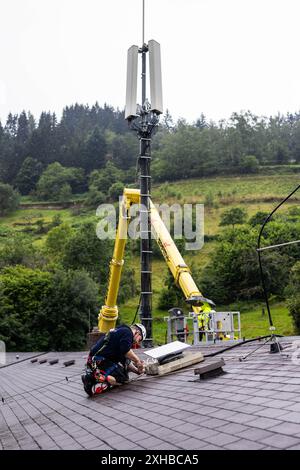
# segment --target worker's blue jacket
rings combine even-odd
[[[111,330],[103,337],[99,339],[95,345],[91,348],[90,355],[96,360],[100,360],[104,358],[109,360],[115,363],[119,362],[124,363],[126,360],[125,354],[130,350],[133,344],[133,333],[130,327],[123,325]]]

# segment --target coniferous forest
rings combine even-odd
[[[100,107],[97,103],[92,107],[76,104],[65,108],[59,121],[54,113],[43,112],[37,120],[30,112],[23,111],[20,115],[9,114],[5,123],[0,124],[0,182],[11,185],[23,195],[34,195],[41,199],[66,199],[70,194],[87,192],[89,188],[97,198],[97,191],[105,194],[107,190],[105,182],[101,185],[106,174],[112,175],[110,185],[119,181],[129,183],[134,180],[136,173],[136,160],[139,150],[137,138],[128,128],[127,123],[124,119],[124,112],[106,105]],[[162,118],[157,134],[153,140],[152,155],[153,159],[152,170],[154,180],[158,182],[223,174],[247,174],[256,173],[260,167],[276,165],[295,164],[300,163],[300,114],[279,115],[272,117],[257,117],[250,112],[234,113],[228,121],[208,122],[204,115],[200,115],[199,120],[190,124],[181,119],[174,123],[168,111]],[[45,183],[55,175],[56,185],[50,194],[45,189]]]

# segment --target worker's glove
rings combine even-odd
[[[139,375],[143,374],[145,371],[145,367],[143,361],[139,361],[141,362],[136,363],[137,371]]]

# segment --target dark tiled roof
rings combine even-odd
[[[126,450],[141,449],[162,450],[185,449],[197,450],[208,449],[300,449],[300,367],[291,357],[291,343],[299,338],[285,338],[280,340],[284,348],[283,355],[269,353],[269,346],[264,346],[242,363],[238,359],[258,347],[258,343],[249,343],[221,354],[225,360],[224,375],[201,381],[194,374],[195,366],[160,377],[142,377],[108,393],[91,399],[84,394],[80,377],[85,360],[86,352],[66,353],[49,353],[38,357],[38,361],[45,357],[48,361],[42,364],[32,362],[25,357],[32,357],[35,353],[19,353],[19,360],[15,359],[16,353],[8,353],[8,362],[14,362],[10,366],[0,369],[0,449],[111,449]],[[222,348],[223,344],[216,346],[200,346],[205,355]],[[65,368],[63,361],[75,359],[75,364]],[[49,365],[50,359],[60,358],[57,364]]]

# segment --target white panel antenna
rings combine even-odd
[[[133,45],[128,49],[127,60],[127,71],[126,94],[125,119],[131,119],[137,116],[136,110],[137,108],[137,83],[138,61],[138,46]]]
[[[148,351],[142,351],[146,354],[154,359],[161,360],[165,357],[171,354],[181,353],[181,352],[187,348],[190,348],[191,346],[185,343],[183,343],[179,341],[176,341],[169,343],[150,350]]]
[[[148,44],[149,56],[150,82],[150,91],[151,99],[150,97],[151,105],[151,111],[159,114],[163,113],[162,85],[161,60],[160,44],[154,40],[150,40]]]

